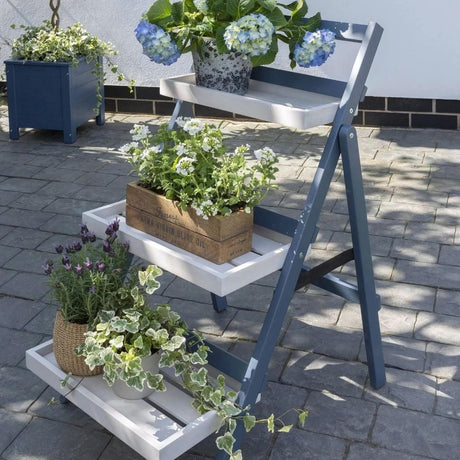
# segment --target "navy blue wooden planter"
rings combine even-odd
[[[95,117],[97,125],[103,125],[105,120],[103,92],[103,85],[101,85],[102,104],[96,114],[95,109],[97,102],[97,77],[92,73],[95,67],[93,63],[88,64],[83,58],[76,67],[62,61],[57,63],[17,60],[6,60],[7,91],[8,101],[10,139],[19,140],[19,128],[34,128],[39,129],[62,130],[65,144],[75,142],[77,135],[77,127]]]

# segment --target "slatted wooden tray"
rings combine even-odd
[[[340,98],[308,91],[286,87],[266,82],[251,80],[248,92],[244,96],[215,90],[195,85],[195,74],[184,75],[160,80],[160,94],[176,99],[199,104],[238,114],[242,114],[259,119],[268,121],[303,130],[324,124],[331,123],[334,119],[340,104]]]
[[[192,398],[170,382],[166,382],[167,392],[156,392],[143,400],[125,400],[115,395],[100,375],[91,377],[71,377],[66,387],[62,388],[60,382],[67,376],[57,365],[52,349],[52,339],[31,349],[26,352],[26,365],[32,372],[124,442],[148,460],[173,460],[217,430],[220,425],[220,419],[214,410],[200,416],[191,405]]]
[[[88,211],[83,213],[82,219],[97,236],[104,237],[106,228],[117,216],[120,220],[119,238],[130,243],[130,252],[208,291],[220,296],[224,296],[280,269],[283,264],[290,245],[290,239],[285,236],[254,225],[252,251],[232,260],[228,263],[218,265],[127,225],[125,221],[125,200]]]

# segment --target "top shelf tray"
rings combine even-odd
[[[160,80],[160,94],[185,101],[244,115],[298,129],[306,129],[332,122],[339,106],[340,98],[259,81],[251,80],[248,92],[243,96],[202,87],[195,84],[195,74],[187,74],[181,76]]]

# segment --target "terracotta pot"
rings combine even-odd
[[[53,352],[58,365],[64,372],[79,376],[90,376],[102,373],[102,367],[99,366],[92,370],[88,367],[84,361],[84,357],[75,355],[74,349],[83,343],[85,339],[84,335],[87,330],[87,324],[70,323],[63,318],[61,312],[57,310],[53,333]]]

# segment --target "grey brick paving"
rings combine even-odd
[[[378,391],[370,388],[359,306],[313,287],[295,293],[269,368],[268,385],[255,412],[262,417],[273,411],[281,413],[292,407],[306,407],[310,411],[304,429],[296,425],[289,434],[270,434],[260,425],[244,438],[243,451],[247,460],[316,459],[381,460],[457,459],[460,448],[460,341],[460,251],[460,132],[452,131],[358,128],[377,291],[381,297],[380,323],[388,383]],[[53,252],[52,243],[70,241],[78,234],[81,211],[124,198],[126,184],[135,179],[117,148],[129,141],[132,123],[149,120],[155,126],[167,119],[156,116],[109,115],[104,128],[88,123],[80,129],[76,144],[64,145],[60,133],[27,130],[16,143],[8,140],[5,106],[0,106],[0,349],[0,460],[61,460],[137,460],[141,457],[73,405],[57,403],[47,404],[58,394],[25,368],[24,351],[51,337],[56,306],[49,302],[47,279],[41,272],[42,259]],[[150,302],[167,302],[211,341],[246,360],[250,358],[279,274],[275,273],[229,296],[230,307],[223,314],[214,313],[209,293],[167,273],[162,278],[162,287]],[[329,126],[301,132],[257,122],[224,122],[232,146],[248,142],[254,146],[269,145],[281,154],[279,190],[268,196],[265,204],[290,217],[297,218],[319,161]],[[320,232],[312,253],[312,262],[325,260],[350,245],[350,229],[341,169],[336,171],[319,223]],[[182,456],[180,460],[211,459],[216,454],[213,435]],[[356,282],[352,262],[336,272],[347,281]]]
[[[456,459],[460,450],[460,421],[421,413],[383,405],[379,408],[372,436],[372,441],[382,447],[417,455],[423,455],[438,459]]]

